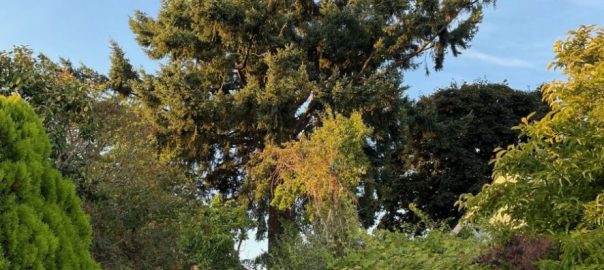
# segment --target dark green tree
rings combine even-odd
[[[108,83],[108,87],[115,92],[123,96],[128,96],[133,94],[132,85],[133,81],[138,81],[139,77],[130,62],[125,56],[125,52],[123,50],[115,41],[111,41],[111,49],[112,51],[110,61],[111,59],[111,68],[108,74],[109,79]]]
[[[51,145],[40,120],[29,106],[16,95],[8,97],[0,96],[0,269],[99,269],[88,251],[91,241],[91,229],[87,218],[82,209],[73,184],[63,178],[50,162]]]
[[[468,193],[477,194],[483,185],[490,182],[493,168],[489,163],[494,157],[493,149],[518,142],[518,132],[511,128],[520,123],[521,118],[533,112],[537,112],[537,118],[545,114],[548,108],[537,91],[527,92],[514,90],[503,84],[492,84],[479,82],[474,84],[464,84],[459,87],[454,85],[419,100],[413,110],[413,116],[409,128],[409,138],[406,148],[401,153],[404,165],[398,168],[400,177],[380,186],[379,193],[385,211],[380,226],[390,229],[400,229],[407,222],[416,223],[419,219],[407,208],[411,202],[437,222],[445,220],[453,226],[461,214],[454,205],[461,194]]]
[[[365,121],[374,131],[370,140],[375,142],[369,151],[374,164],[372,176],[365,180],[361,209],[367,225],[372,222],[376,204],[370,204],[374,194],[371,183],[384,181],[379,168],[390,162],[390,152],[381,150],[394,148],[399,136],[402,112],[407,103],[403,97],[402,72],[418,66],[417,57],[429,53],[437,70],[441,68],[447,51],[456,56],[460,50],[466,48],[476,32],[482,16],[482,8],[493,0],[372,0],[350,1],[341,0],[323,1],[301,0],[276,1],[268,0],[243,1],[163,0],[159,14],[154,18],[138,11],[129,22],[138,42],[151,58],[165,61],[157,75],[141,75],[142,82],[135,87],[135,93],[141,97],[158,127],[158,140],[164,158],[190,165],[199,178],[199,187],[203,190],[216,190],[228,197],[240,195],[247,164],[253,154],[263,149],[266,143],[278,144],[297,139],[301,133],[310,132],[320,124],[319,117],[329,106],[336,113],[347,116],[354,111],[362,113]],[[266,199],[253,202],[260,235],[268,232],[269,243],[273,243],[281,231],[280,217],[292,217],[291,211],[281,211],[268,204],[274,194],[267,194]],[[268,225],[263,221],[268,211]]]

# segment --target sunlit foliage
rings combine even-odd
[[[337,211],[347,207],[351,207],[357,201],[355,191],[363,174],[367,171],[368,161],[363,151],[363,147],[370,130],[363,124],[360,114],[354,113],[349,119],[339,115],[334,117],[326,115],[323,120],[323,125],[310,135],[303,135],[299,141],[287,143],[282,146],[268,145],[259,156],[260,163],[252,169],[252,181],[258,182],[256,191],[258,196],[267,196],[266,192],[273,192],[271,203],[282,209],[289,209],[299,200],[308,199],[310,203],[307,208],[310,217],[326,217],[330,211]],[[269,189],[275,187],[274,191]]]
[[[554,47],[557,56],[551,66],[562,71],[567,77],[566,81],[554,81],[542,87],[542,93],[552,110],[539,121],[534,121],[528,115],[517,128],[527,138],[526,142],[498,150],[494,173],[494,182],[486,187],[476,196],[466,195],[461,204],[468,210],[467,221],[482,222],[495,228],[494,233],[506,231],[545,234],[560,240],[560,265],[567,267],[584,263],[590,265],[604,263],[604,258],[601,254],[602,244],[602,193],[604,189],[604,154],[602,146],[604,142],[604,94],[604,29],[592,26],[583,26],[569,33],[566,40],[557,42]]]
[[[83,211],[73,183],[63,178],[50,162],[51,145],[40,120],[30,106],[29,107],[17,94],[8,97],[0,96],[0,269],[99,269],[88,251],[91,241],[91,230],[88,218]]]

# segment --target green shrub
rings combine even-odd
[[[246,213],[246,207],[237,204],[234,200],[226,200],[220,195],[215,195],[211,203],[195,210],[196,212],[189,216],[184,216],[180,222],[180,242],[178,243],[182,249],[187,260],[187,265],[196,265],[201,269],[213,270],[226,269],[244,269],[239,259],[239,253],[241,245],[241,241],[245,240],[246,232],[251,228],[252,224]]]
[[[277,250],[268,255],[268,261],[271,269],[301,269],[324,270],[331,269],[336,270],[385,269],[427,269],[490,269],[485,265],[481,265],[478,261],[481,254],[488,248],[489,238],[477,235],[473,228],[468,227],[455,235],[450,233],[444,222],[437,223],[429,219],[427,214],[418,209],[413,205],[408,206],[422,219],[421,224],[405,224],[405,230],[396,232],[384,230],[377,230],[370,234],[361,232],[356,238],[348,238],[346,242],[335,245],[329,234],[323,234],[321,227],[313,227],[307,230],[298,231],[294,229],[289,230],[280,241]],[[419,237],[415,234],[419,227],[428,229]],[[345,247],[344,252],[340,253],[338,247]]]
[[[552,65],[568,77],[563,81],[557,80],[544,85],[540,91],[552,110],[538,121],[531,120],[532,114],[522,119],[522,124],[515,127],[526,141],[497,151],[494,167],[493,183],[484,186],[478,195],[465,194],[460,203],[467,211],[464,220],[483,225],[494,238],[506,239],[498,236],[519,233],[555,239],[557,257],[537,263],[543,269],[604,269],[604,255],[601,251],[604,246],[604,210],[602,206],[604,190],[604,152],[602,148],[604,141],[604,96],[602,92],[604,85],[604,27],[582,26],[570,32],[566,40],[556,42],[554,46],[556,56]]]
[[[489,269],[483,266],[475,264],[474,261],[485,246],[479,238],[474,237],[462,238],[440,230],[428,232],[425,236],[411,238],[408,234],[385,231],[377,231],[372,235],[366,237],[362,248],[350,251],[347,255],[336,263],[334,269],[411,269],[415,270],[422,269]]]
[[[88,219],[82,209],[73,184],[62,178],[61,174],[52,167],[49,157],[51,149],[49,141],[41,122],[32,109],[16,95],[8,97],[0,96],[0,269],[99,269],[88,250],[91,242],[91,230]]]
[[[327,270],[332,265],[336,257],[336,247],[331,239],[331,235],[318,233],[316,232],[317,228],[309,226],[298,228],[293,224],[287,224],[285,227],[285,232],[280,238],[277,247],[269,253],[267,253],[260,260],[267,260],[260,262],[268,265],[271,269],[282,270]]]

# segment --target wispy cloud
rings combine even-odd
[[[464,53],[466,57],[493,64],[498,66],[505,67],[526,68],[535,69],[535,66],[529,62],[521,59],[510,57],[503,57],[495,56],[487,54],[474,50],[469,50]]]
[[[570,0],[571,3],[578,6],[583,7],[594,8],[603,9],[604,7],[604,1],[600,0]]]

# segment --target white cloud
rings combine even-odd
[[[464,53],[466,57],[489,63],[499,66],[503,67],[507,67],[526,68],[535,69],[534,65],[527,61],[518,58],[502,57],[490,55],[480,52],[473,50],[469,50]]]

